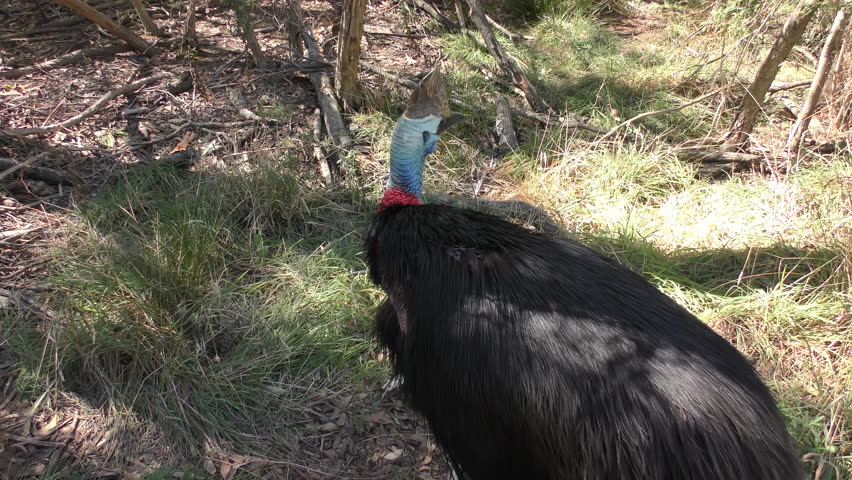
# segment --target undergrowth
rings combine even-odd
[[[151,420],[170,433],[179,447],[196,451],[205,436],[248,444],[259,450],[273,448],[292,408],[298,410],[302,400],[295,390],[282,388],[316,372],[347,372],[354,379],[368,374],[369,316],[377,297],[363,274],[354,274],[364,268],[357,254],[362,215],[301,192],[296,179],[271,166],[248,174],[211,176],[146,166],[130,172],[118,185],[80,208],[81,227],[72,244],[55,253],[56,272],[51,280],[61,321],[41,331],[23,320],[10,320],[8,346],[22,362],[23,373],[34,393],[57,381],[60,387]],[[251,440],[249,435],[266,418],[267,436]]]

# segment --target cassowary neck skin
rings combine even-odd
[[[419,204],[422,196],[422,174],[426,155],[432,153],[435,149],[438,138],[437,131],[442,120],[440,116],[429,114],[421,118],[410,118],[404,115],[397,121],[391,144],[390,159],[390,174],[385,194],[380,205],[380,210],[393,205],[404,205]]]

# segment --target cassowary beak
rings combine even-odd
[[[410,96],[405,114],[407,118],[418,119],[423,118],[429,115],[433,115],[442,119],[436,133],[440,133],[464,118],[461,114],[450,111],[444,78],[438,65],[421,81]]]

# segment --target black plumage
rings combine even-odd
[[[723,338],[635,272],[574,241],[531,231],[491,215],[447,206],[420,204],[423,163],[450,117],[442,78],[436,69],[420,83],[394,132],[388,188],[369,226],[365,246],[371,279],[388,294],[375,316],[378,341],[390,351],[395,372],[403,378],[402,388],[412,407],[424,415],[458,473],[471,480],[529,479],[558,480],[802,480],[801,466],[772,395],[746,359]]]
[[[803,473],[771,394],[742,355],[716,333],[636,273],[578,243],[533,232],[494,216],[446,206],[389,206],[372,217],[365,242],[371,278],[389,296],[375,317],[379,342],[389,349],[395,370],[404,379],[402,387],[412,406],[423,414],[460,475],[473,479],[677,479],[800,480]]]

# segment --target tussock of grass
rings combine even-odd
[[[131,411],[163,427],[182,448],[197,449],[205,435],[263,449],[274,448],[286,433],[286,420],[299,411],[300,393],[276,385],[298,383],[300,376],[318,370],[363,376],[369,370],[365,354],[369,346],[369,317],[378,299],[365,276],[350,273],[365,268],[358,256],[361,212],[345,211],[318,198],[309,209],[295,179],[268,165],[253,172],[215,177],[146,167],[132,172],[119,185],[80,209],[85,223],[76,243],[56,255],[58,270],[51,282],[58,292],[58,314],[62,320],[45,331],[21,321],[10,322],[10,347],[23,361],[24,377],[43,386],[58,380],[60,387]],[[269,431],[263,436],[246,438],[264,417]]]

